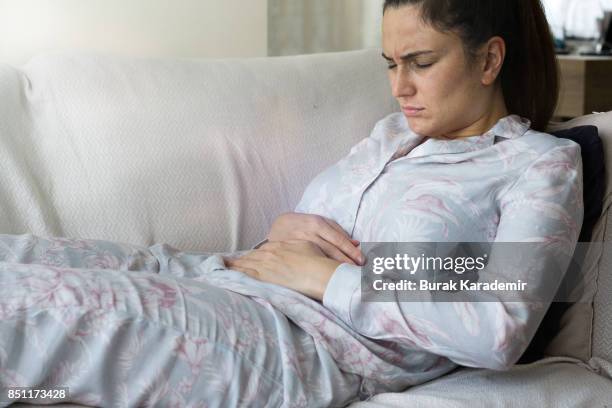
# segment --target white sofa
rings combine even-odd
[[[140,59],[94,55],[47,54],[35,58],[22,68],[0,64],[0,232],[106,239],[145,245],[164,242],[184,250],[225,252],[248,249],[264,237],[276,215],[294,208],[308,182],[319,172],[349,152],[350,147],[368,135],[376,121],[399,109],[391,94],[379,49],[348,52],[273,58],[206,60]],[[381,394],[350,407],[458,407],[535,406],[539,407],[612,406],[612,253],[605,246],[590,255],[590,279],[582,302],[571,308],[562,319],[563,328],[547,352],[553,356],[506,371],[461,368],[446,376],[396,394]],[[598,125],[608,158],[612,157],[612,112],[586,116],[567,123],[550,125],[552,130],[586,123]],[[612,239],[612,219],[608,219],[612,188],[607,186],[603,214],[592,239],[608,242]]]

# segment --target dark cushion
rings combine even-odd
[[[584,220],[579,236],[579,242],[587,242],[591,240],[592,233],[594,226],[600,217],[602,212],[605,183],[605,165],[603,145],[598,133],[598,127],[588,125],[553,132],[549,133],[558,137],[572,140],[580,145],[583,165],[583,178]],[[560,301],[554,301],[550,306],[542,322],[528,347],[519,360],[518,364],[526,364],[543,358],[545,348],[560,330],[560,321],[563,314],[573,303]],[[568,293],[573,285],[570,281],[572,277],[576,277],[579,273],[572,273],[568,270],[560,286],[558,293]],[[572,267],[577,267],[579,263],[574,263]]]
[[[572,140],[581,146],[581,153],[583,165],[583,172],[584,190],[583,195],[585,208],[583,225],[579,237],[579,242],[586,242],[590,241],[594,226],[600,217],[602,212],[605,186],[605,161],[603,145],[596,126],[580,126],[569,129],[562,130],[550,133],[558,137]]]

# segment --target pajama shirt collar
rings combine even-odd
[[[514,139],[523,136],[530,128],[531,123],[528,119],[515,115],[509,115],[500,119],[491,129],[481,135],[453,140],[442,140],[423,137],[410,130],[405,116],[400,113],[391,123],[391,128],[386,129],[390,141],[387,155],[391,152],[388,161],[401,157],[409,153],[411,158],[431,156],[433,155],[466,153],[483,149],[491,146],[500,140],[495,138]]]

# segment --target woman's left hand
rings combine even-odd
[[[226,267],[245,273],[254,278],[264,282],[272,283],[287,287],[317,300],[322,301],[327,284],[334,272],[341,262],[327,257],[317,245],[309,241],[299,240],[290,240],[286,241],[269,242],[254,250],[238,258],[224,258]]]

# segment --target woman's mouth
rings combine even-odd
[[[408,106],[404,107],[402,107],[402,111],[408,116],[415,116],[419,114],[424,108],[419,108]]]

